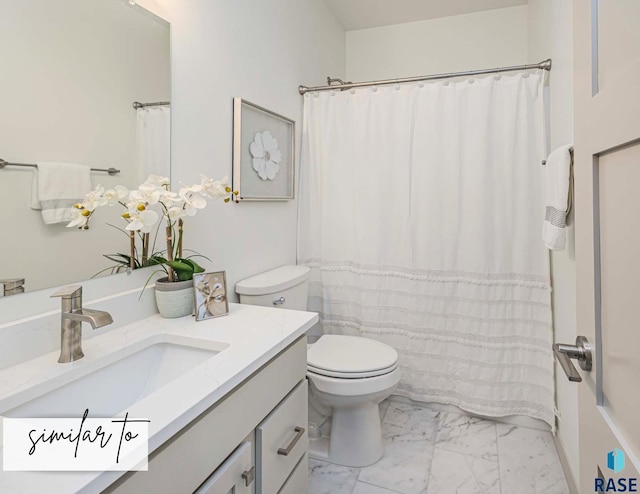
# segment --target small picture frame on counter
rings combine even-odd
[[[196,321],[199,321],[226,315],[229,313],[229,309],[227,296],[226,275],[225,270],[220,272],[202,273],[194,274],[193,279],[194,286],[195,310]]]

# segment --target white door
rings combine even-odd
[[[194,494],[252,494],[252,484],[255,477],[255,469],[252,463],[252,458],[251,443],[245,442],[240,445],[228,459],[196,490]]]
[[[595,492],[637,492],[640,451],[640,284],[640,0],[574,0],[575,176],[577,292],[577,333],[586,336],[594,348],[593,371],[582,372],[583,382],[579,384],[580,446],[580,494]]]

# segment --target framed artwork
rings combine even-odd
[[[226,276],[225,271],[219,272],[193,274],[193,278],[195,298],[195,309],[196,321],[199,321],[228,314],[229,310],[227,297]]]
[[[240,98],[236,97],[234,101],[234,133],[233,168],[233,189],[238,192],[235,201],[279,201],[294,199],[295,147],[295,121]]]

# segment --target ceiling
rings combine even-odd
[[[450,16],[527,4],[527,0],[324,0],[329,8],[347,31],[416,21]]]

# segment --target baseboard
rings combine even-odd
[[[516,415],[503,417],[491,417],[470,413],[454,405],[450,405],[433,402],[423,402],[396,395],[392,395],[388,400],[410,404],[414,404],[431,409],[487,419],[499,422],[538,430],[551,431],[550,426],[544,421],[525,416]]]
[[[576,482],[571,469],[569,465],[564,447],[558,435],[553,435],[553,439],[565,477],[567,484],[569,488],[570,494],[579,494]]]

